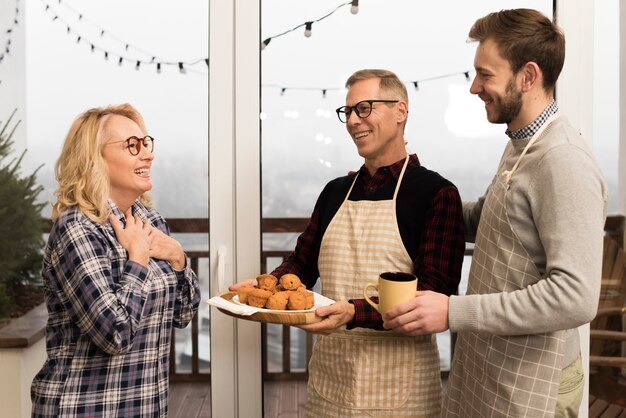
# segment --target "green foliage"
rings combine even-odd
[[[22,287],[38,282],[41,268],[41,251],[43,247],[41,212],[44,204],[35,202],[43,188],[36,183],[36,174],[39,168],[29,175],[22,177],[20,171],[20,166],[26,150],[18,157],[10,157],[13,143],[11,138],[20,122],[18,122],[9,130],[15,111],[0,130],[0,317],[6,316],[13,308],[12,300],[7,295],[15,294]]]
[[[14,307],[14,304],[9,296],[6,291],[6,287],[0,282],[0,325],[2,318],[6,318],[10,317],[10,315]]]

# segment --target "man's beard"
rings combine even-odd
[[[491,123],[500,124],[508,124],[514,120],[520,113],[522,105],[522,92],[516,88],[514,78],[511,78],[509,81],[505,90],[505,95],[501,98],[494,100],[496,106],[494,106],[496,120],[490,120]]]

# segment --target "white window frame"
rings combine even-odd
[[[556,0],[556,19],[559,26],[563,29],[566,39],[566,61],[561,75],[557,84],[557,98],[560,110],[581,133],[591,146],[593,139],[593,89],[594,85],[593,74],[594,42],[594,2],[583,0]],[[589,324],[579,327],[582,359],[586,377],[584,385],[583,396],[579,412],[579,417],[584,418],[588,417],[589,406],[589,347],[590,339]]]
[[[256,276],[260,270],[261,233],[260,228],[261,209],[260,190],[260,128],[259,124],[260,94],[260,2],[247,0],[210,0],[209,53],[210,65],[209,82],[209,195],[211,297],[226,290],[229,284]],[[262,417],[261,324],[232,319],[211,307],[211,402],[212,416],[223,418],[236,417]]]

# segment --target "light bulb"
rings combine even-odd
[[[358,5],[359,1],[357,0],[352,0],[351,5],[351,7],[350,12],[354,15],[356,15],[357,14],[359,10]]]

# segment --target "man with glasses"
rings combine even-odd
[[[362,289],[368,282],[376,282],[380,273],[387,271],[400,271],[415,274],[418,278],[418,288],[450,295],[457,292],[465,246],[461,202],[456,187],[438,174],[423,167],[415,154],[407,154],[404,130],[408,114],[408,97],[406,87],[393,72],[383,70],[360,70],[348,78],[346,104],[337,110],[340,121],[344,123],[364,162],[360,170],[334,180],[327,184],[318,199],[309,224],[299,239],[295,251],[272,274],[279,277],[287,273],[297,274],[308,288],[312,288],[319,276],[323,294],[338,301],[331,306],[320,308],[315,312],[325,320],[301,327],[307,331],[319,334],[310,360],[307,402],[307,417],[337,417],[395,415],[418,417],[439,416],[441,397],[439,357],[434,335],[410,337],[384,330],[381,315],[364,301]]]
[[[595,318],[599,297],[607,191],[601,172],[587,143],[565,117],[560,115],[554,96],[555,85],[564,63],[565,40],[560,28],[539,12],[528,9],[514,9],[492,13],[476,21],[469,34],[470,39],[478,42],[474,63],[476,75],[469,91],[484,101],[487,118],[491,123],[506,123],[508,141],[497,172],[485,195],[475,202],[463,202],[467,235],[476,239],[466,296],[449,296],[428,292],[420,293],[416,299],[389,311],[384,326],[411,335],[451,330],[458,333],[442,416],[457,417],[577,417],[583,394],[584,380],[577,327]]]

